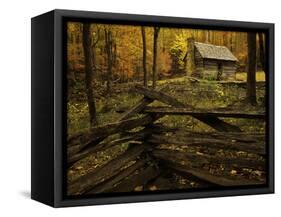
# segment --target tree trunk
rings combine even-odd
[[[93,70],[94,66],[93,61],[93,54],[91,46],[90,29],[90,24],[84,24],[83,29],[83,47],[84,51],[85,69],[85,77],[86,89],[88,104],[89,110],[90,122],[91,126],[93,126],[97,124],[96,108],[95,103],[95,97],[93,84],[94,78],[94,74]]]
[[[105,29],[105,46],[107,57],[107,94],[109,95],[111,91],[112,81],[112,67],[113,63],[112,46],[112,34],[111,30],[109,30]]]
[[[231,52],[234,52],[233,46],[235,45],[233,45],[234,43],[233,44],[234,38],[236,38],[236,35],[234,33],[230,32],[229,35],[229,47]]]
[[[141,29],[142,34],[143,50],[143,71],[144,75],[143,73],[144,77],[144,86],[147,87],[147,74],[146,59],[147,48],[146,47],[146,38],[145,27],[142,26]]]
[[[249,32],[247,37],[248,45],[248,61],[247,80],[247,99],[252,105],[256,105],[256,77],[255,79],[256,73],[256,33]]]
[[[188,38],[187,41],[187,70],[186,74],[190,76],[192,76],[194,72],[195,66],[194,49],[194,38]]]
[[[265,49],[264,44],[263,33],[258,33],[259,38],[259,42],[260,56],[260,60],[262,67],[262,68],[265,73],[265,59],[266,61],[265,54]]]
[[[210,43],[210,37],[209,30],[206,30],[205,33],[205,43]]]
[[[158,36],[160,29],[160,27],[154,27],[154,31],[153,46],[153,80],[152,87],[155,88],[156,88],[157,74],[157,53],[158,43],[157,45],[158,41]]]

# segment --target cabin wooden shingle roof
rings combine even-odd
[[[237,62],[238,60],[231,52],[227,47],[223,46],[218,46],[210,44],[195,42],[194,45],[195,46],[202,57],[202,58],[207,59],[212,59],[229,61],[233,61]]]

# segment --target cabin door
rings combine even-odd
[[[217,79],[219,82],[222,78],[223,71],[223,67],[222,63],[218,63],[218,68]]]

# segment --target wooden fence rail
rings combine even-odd
[[[218,110],[220,109],[214,110],[208,110],[200,109],[192,110],[189,108],[183,108],[163,107],[145,107],[142,112],[143,113],[153,114],[170,115],[190,115],[198,117],[203,117],[207,116],[214,117],[235,118],[257,119],[265,119],[265,115],[264,113],[250,112],[244,112],[224,110]]]
[[[188,108],[192,110],[197,110],[190,105],[186,105],[174,98],[162,92],[138,86],[137,86],[131,91],[135,91],[137,93],[141,94],[150,99],[158,100],[159,101],[168,105],[178,108]],[[216,117],[208,115],[198,116],[194,115],[190,115],[208,125],[216,130],[225,132],[232,131],[237,132],[241,132],[241,129],[238,127],[225,122],[221,120]]]
[[[125,143],[130,143],[129,148],[123,153],[102,166],[68,183],[68,195],[92,194],[106,192],[120,192],[133,191],[136,187],[144,186],[152,180],[157,179],[163,172],[162,168],[168,168],[172,171],[189,176],[211,185],[228,186],[262,184],[260,180],[248,179],[241,177],[230,177],[226,175],[217,175],[211,173],[203,167],[209,165],[221,165],[225,167],[244,168],[265,171],[266,165],[265,157],[266,152],[265,135],[258,133],[243,133],[240,128],[219,118],[244,118],[265,120],[265,114],[256,112],[241,112],[224,109],[202,110],[185,104],[159,90],[154,90],[137,85],[132,91],[144,96],[137,104],[127,111],[123,113],[117,122],[95,127],[86,132],[77,133],[68,139],[68,163],[69,167],[81,160],[100,151]],[[185,129],[171,128],[154,122],[166,115],[189,115],[209,126],[217,132],[192,132]],[[223,156],[214,156],[204,153],[191,151],[199,147],[207,149],[235,151],[252,155],[256,158],[235,157]],[[158,107],[148,106],[156,100],[163,103],[167,107]],[[111,135],[117,135],[113,141]],[[176,147],[175,151],[168,147]]]

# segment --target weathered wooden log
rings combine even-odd
[[[210,116],[199,117],[195,115],[192,116],[197,119],[211,127],[216,130],[223,132],[241,132],[241,129],[238,127],[228,123],[216,117]]]
[[[164,107],[145,107],[145,109],[141,112],[145,113],[154,114],[176,115],[195,115],[198,117],[211,116],[216,117],[237,118],[258,119],[265,119],[265,115],[264,113],[250,112],[232,111],[228,111],[220,109],[216,110],[214,109],[210,111],[211,110],[206,110],[200,109],[192,110],[189,108],[184,108]]]
[[[118,120],[120,121],[125,120],[133,116],[138,113],[139,113],[148,105],[154,101],[153,99],[145,97],[143,97],[138,103],[129,110],[123,114],[122,115],[120,119]],[[165,87],[160,87],[162,88],[158,89],[160,91],[165,89]]]
[[[80,145],[73,146],[69,147],[67,151],[68,155],[68,166],[72,165],[76,162],[82,159],[99,151],[109,148],[113,147],[113,146],[122,144],[126,142],[133,141],[141,141],[146,140],[146,138],[151,136],[153,134],[157,134],[165,132],[174,132],[178,130],[178,128],[172,128],[166,127],[161,124],[156,124],[151,127],[152,128],[147,127],[139,131],[135,132],[126,131],[122,134],[121,138],[108,142],[102,142],[96,145],[89,145],[89,147],[80,151],[81,149]]]
[[[79,145],[75,145],[73,146],[67,147],[67,154],[68,158],[73,155],[79,152],[80,150],[80,146]]]
[[[160,176],[156,178],[150,186],[153,186],[155,189],[156,190],[165,190],[178,189],[180,188],[178,183],[173,182],[169,179],[165,178],[160,175]],[[150,187],[148,186],[147,185],[145,190],[151,190],[147,187]]]
[[[170,162],[165,162],[166,166],[167,166],[177,171],[178,171],[192,175],[203,181],[211,183],[216,185],[228,187],[226,186],[237,186],[254,185],[258,185],[265,184],[265,182],[257,180],[254,180],[242,178],[232,178],[224,176],[220,176],[214,175],[205,170],[186,167],[179,164],[175,164]]]
[[[134,141],[135,141],[142,138],[142,136],[140,135],[135,134],[135,135],[125,137],[108,142],[99,143],[98,145],[90,147],[80,152],[79,151],[75,153],[71,152],[68,152],[68,157],[67,161],[69,166],[80,160],[97,152],[102,150],[106,150],[108,148],[125,143],[125,142]],[[72,148],[74,147],[70,147],[70,149]]]
[[[159,91],[154,90],[139,86],[136,86],[133,90],[138,93],[143,95],[148,98],[162,102],[169,105],[174,106],[178,108],[188,108],[192,110],[196,110],[192,106],[183,104],[183,103],[178,101],[178,100]],[[229,132],[227,131],[241,132],[241,129],[238,127],[225,122],[216,117],[208,115],[203,116],[191,115],[192,116],[197,119],[215,129],[219,131],[220,131]]]
[[[145,145],[137,145],[128,149],[127,151],[116,158],[112,160],[103,166],[77,179],[71,183],[68,184],[68,189],[67,191],[68,195],[79,195],[84,194],[84,193],[89,191],[97,185],[105,181],[106,180],[111,178],[118,174],[122,169],[124,167],[131,161],[135,160],[145,149]]]
[[[170,141],[212,141],[217,142],[226,141],[230,141],[234,143],[236,142],[247,143],[265,143],[265,135],[259,134],[247,134],[243,133],[239,134],[235,134],[227,132],[223,133],[209,132],[199,132],[185,131],[181,129],[177,131],[171,132],[169,137],[172,137]],[[160,132],[153,137],[161,139],[161,137],[166,138],[164,134]],[[152,137],[155,134],[153,133]]]
[[[265,141],[265,133],[251,132],[199,132],[181,129],[180,129],[176,132],[174,133],[177,134],[173,136],[178,137],[178,136],[183,137],[189,137],[208,138],[225,139],[229,139],[234,140],[240,142],[250,143],[257,142],[261,142]]]
[[[107,190],[107,192],[130,192],[135,191],[137,190],[142,191],[146,184],[150,181],[156,178],[160,173],[159,169],[156,166],[152,165],[150,166],[146,166],[148,167],[138,170],[137,171],[137,172],[132,174],[125,179],[117,185]],[[140,189],[135,189],[138,188]]]
[[[149,115],[144,115],[146,116],[135,118],[134,118],[122,121],[108,124],[96,127],[91,128],[91,130],[80,134],[78,137],[76,134],[74,139],[70,138],[68,141],[68,147],[75,146],[73,145],[78,145],[80,146],[80,150],[87,146],[91,143],[100,139],[103,139],[111,135],[128,130],[141,126],[148,124],[156,119],[153,118]]]
[[[241,168],[245,168],[258,169],[265,170],[266,164],[264,160],[256,160],[248,159],[240,157],[239,158],[219,156],[213,156],[206,154],[204,154],[200,153],[200,154],[188,152],[183,152],[165,149],[160,150],[155,149],[152,153],[154,157],[164,160],[166,160],[174,162],[180,162],[186,165],[189,165],[193,167],[201,167],[206,164],[223,164],[229,166],[233,166]]]
[[[141,130],[136,132],[126,131],[122,134],[125,136],[126,136],[143,135],[141,136],[145,137],[152,134],[160,134],[166,132],[172,132],[174,133],[180,129],[181,128],[176,127],[172,127],[164,126],[164,125],[160,123],[156,123],[151,126],[147,126],[147,127]]]
[[[138,131],[126,131],[122,133],[123,134],[119,136],[122,138],[125,138],[130,137],[134,138],[136,140],[142,141],[146,140],[153,134],[157,135],[162,133],[169,132],[175,132],[179,129],[177,128],[168,127],[161,125],[163,124],[154,124],[151,126],[147,126],[142,129]]]
[[[123,170],[118,174],[112,178],[96,186],[88,192],[85,194],[95,194],[99,193],[108,192],[113,188],[119,184],[120,184],[121,181],[124,180],[134,172],[144,166],[146,162],[145,160],[138,160],[138,161],[129,167]]]
[[[157,100],[166,104],[171,105],[177,107],[189,107],[187,106],[181,102],[180,102],[176,99],[160,91],[155,90],[147,88],[140,86],[136,86],[131,90],[139,94],[143,95],[148,98],[153,100]]]
[[[149,143],[156,144],[171,144],[181,146],[202,146],[208,148],[215,148],[228,150],[241,151],[262,155],[266,155],[266,148],[265,141],[254,142],[250,143],[248,141],[244,142],[242,140],[242,142],[232,139],[227,138],[227,136],[224,138],[218,139],[210,137],[209,138],[190,136],[173,136],[157,135],[153,134],[148,140]]]
[[[122,115],[119,119],[119,121],[122,121],[127,119],[140,112],[149,104],[153,102],[153,100],[148,98],[144,98],[146,97],[143,98],[133,107],[129,110],[123,114]]]

